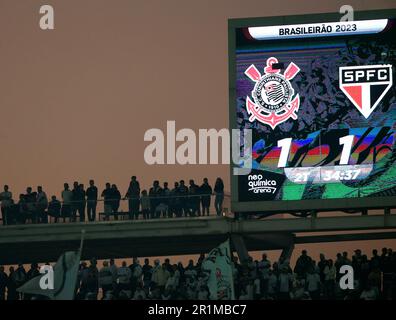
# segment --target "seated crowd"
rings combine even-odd
[[[95,185],[94,180],[89,180],[89,187],[85,189],[83,183],[73,182],[73,189],[70,188],[68,183],[64,183],[64,189],[61,193],[61,201],[54,195],[49,200],[42,187],[38,185],[36,193],[31,187],[26,188],[26,194],[20,194],[18,201],[14,201],[12,193],[8,185],[4,185],[4,191],[0,193],[2,219],[3,225],[23,224],[29,221],[33,223],[48,223],[50,216],[57,222],[61,217],[63,221],[67,218],[74,223],[78,217],[80,222],[85,222],[87,213],[88,221],[95,221],[98,201],[103,201],[104,213],[104,219],[108,221],[112,215],[117,220],[120,214],[119,210],[121,199],[128,200],[128,210],[127,215],[129,219],[150,219],[162,217],[185,217],[205,215],[209,215],[209,209],[211,205],[211,196],[215,194],[214,206],[218,217],[223,213],[224,189],[224,184],[221,178],[217,178],[213,190],[206,177],[200,186],[195,184],[194,180],[189,180],[188,187],[183,180],[174,183],[172,190],[165,181],[161,187],[159,181],[154,181],[152,187],[148,190],[141,190],[137,178],[133,175],[124,198],[115,184],[107,183],[99,198],[98,189]]]
[[[355,250],[354,254],[350,260],[347,252],[339,253],[334,261],[321,254],[318,262],[314,261],[304,249],[293,270],[287,260],[282,259],[272,264],[264,253],[260,261],[251,259],[241,264],[235,256],[233,264],[235,296],[238,300],[266,299],[277,300],[317,300],[321,299],[358,300],[396,299],[396,252],[383,247],[381,256],[375,249],[370,259],[359,250]],[[118,267],[113,260],[103,262],[103,266],[99,268],[95,259],[91,259],[90,263],[82,262],[79,271],[76,292],[76,299],[85,300],[127,300],[131,299],[138,300],[146,299],[163,300],[185,299],[192,300],[206,300],[209,296],[207,281],[208,274],[201,267],[205,257],[201,255],[195,265],[192,259],[186,267],[182,263],[172,264],[166,258],[162,264],[157,258],[151,266],[149,259],[145,259],[142,266],[137,258],[133,258],[132,264],[128,266],[125,260]],[[21,295],[15,289],[33,277],[39,275],[39,268],[37,264],[32,264],[30,270],[26,272],[22,264],[15,269],[11,266],[7,275],[4,271],[4,267],[0,267],[0,300],[6,298],[10,300],[23,299],[40,299],[40,296]],[[342,265],[349,265],[353,267],[354,273],[354,289],[341,290],[339,284],[341,275],[339,271]]]

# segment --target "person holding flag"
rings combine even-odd
[[[233,275],[232,262],[230,246],[230,241],[228,240],[211,251],[206,259],[202,262],[202,271],[206,274],[207,280],[207,285],[209,289],[209,300],[235,300],[234,282]]]

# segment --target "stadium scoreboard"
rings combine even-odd
[[[340,21],[340,14],[328,14],[229,20],[229,77],[230,129],[251,129],[252,137],[250,173],[245,175],[233,175],[234,167],[247,167],[243,161],[231,166],[232,211],[237,212],[278,212],[282,211],[350,209],[396,207],[396,151],[395,146],[396,112],[395,67],[396,59],[396,10],[355,12],[355,21]],[[246,146],[241,145],[241,150],[246,150]]]

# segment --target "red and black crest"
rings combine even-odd
[[[339,72],[339,82],[340,88],[349,99],[364,117],[367,119],[378,105],[391,87],[392,85],[392,65],[371,65],[369,66],[362,66],[340,67]]]

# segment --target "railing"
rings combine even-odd
[[[175,196],[171,195],[163,196],[133,198],[111,199],[104,199],[62,202],[58,200],[52,202],[50,201],[48,206],[33,202],[21,202],[12,205],[4,210],[1,219],[4,225],[11,225],[31,223],[85,222],[90,222],[108,220],[136,220],[185,217],[214,216],[228,216],[230,213],[230,208],[231,202],[229,194],[217,195],[213,194],[211,195],[179,195]]]
[[[221,207],[219,197],[215,195],[187,195],[146,197],[146,206],[142,206],[143,198],[129,199],[99,199],[95,201],[83,200],[85,201],[70,201],[66,203],[57,201],[57,208],[50,206],[43,206],[38,203],[33,202],[13,204],[0,218],[0,225],[32,224],[39,223],[80,222],[88,222],[118,220],[140,220],[187,217],[192,218],[207,216],[226,216],[240,220],[258,218],[265,218],[272,217],[276,214],[257,213],[257,215],[248,214],[235,214],[231,212],[231,195],[225,192]],[[281,217],[285,214],[290,214],[298,218],[317,217],[318,213],[314,211],[305,211],[301,212],[279,212],[277,217]],[[325,214],[326,216],[337,215],[348,213],[358,213],[367,214],[367,210],[358,209],[360,210],[339,211]],[[208,210],[203,211],[203,200],[209,196],[210,198]],[[392,211],[386,209],[384,214],[390,214]],[[218,204],[218,210],[216,210],[216,204]]]

